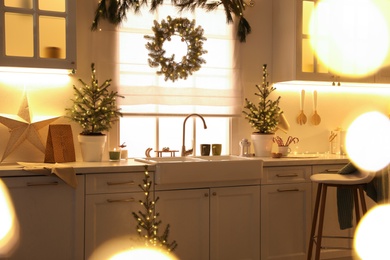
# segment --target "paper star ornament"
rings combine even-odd
[[[45,147],[41,139],[38,131],[42,128],[48,125],[52,122],[58,119],[58,116],[55,117],[51,116],[43,116],[32,118],[30,112],[27,95],[24,94],[23,100],[17,115],[0,114],[0,123],[8,127],[10,133],[10,137],[7,144],[1,160],[2,161],[6,158],[21,144],[26,140],[28,141],[44,154],[45,152]]]

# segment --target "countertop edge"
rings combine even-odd
[[[116,162],[107,161],[99,162],[77,162],[61,163],[61,165],[66,166],[73,167],[76,173],[80,175],[85,174],[113,173],[134,172],[144,171],[146,165],[149,171],[156,171],[156,164],[149,164],[136,161],[132,158],[127,160],[123,160]],[[250,157],[253,159],[259,159],[263,161],[263,167],[293,166],[300,166],[305,165],[310,166],[315,165],[338,164],[346,164],[350,161],[347,156],[335,155],[327,155],[311,156],[307,155],[307,157],[294,158],[284,157],[280,158],[262,157]],[[0,164],[0,177],[36,176],[42,176],[42,174],[25,171],[22,166],[15,163],[13,164]]]
[[[123,160],[116,162],[107,161],[99,162],[75,162],[61,163],[60,166],[65,166],[72,167],[77,175],[88,174],[111,173],[137,172],[145,171],[145,165],[149,171],[155,171],[156,165],[137,162],[131,159],[127,160]],[[0,165],[0,177],[7,177],[30,176],[45,176],[45,175],[31,171],[24,170],[23,167],[15,163],[16,164],[6,164]]]

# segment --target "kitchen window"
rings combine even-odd
[[[164,5],[159,8],[157,12],[151,13],[147,7],[141,10],[142,15],[129,14],[126,22],[122,24],[119,33],[119,92],[127,98],[119,101],[124,117],[120,119],[120,143],[125,142],[129,151],[129,157],[145,156],[145,150],[153,147],[153,151],[168,147],[172,150],[179,150],[175,155],[180,156],[182,141],[183,120],[188,114],[197,113],[205,118],[208,128],[203,130],[203,125],[198,117],[191,117],[186,124],[186,148],[194,148],[197,156],[200,143],[221,143],[223,147],[222,154],[228,154],[230,150],[230,118],[241,115],[242,93],[239,76],[238,59],[239,55],[234,26],[226,24],[226,18],[223,8],[210,12],[203,9],[197,9],[193,12],[183,12],[179,14],[176,8],[170,5]],[[184,17],[190,20],[196,19],[196,27],[201,26],[204,30],[204,35],[207,39],[204,43],[204,49],[209,52],[201,56],[207,61],[202,66],[200,70],[195,72],[185,80],[165,81],[164,77],[156,74],[156,68],[151,68],[148,63],[148,51],[145,47],[147,40],[144,36],[153,34],[152,29],[154,19],[159,23],[169,15],[173,19],[177,17]],[[174,46],[172,42],[166,41],[163,49],[167,51],[166,56],[177,53],[179,48],[184,46],[186,52],[185,43],[180,42]],[[157,155],[152,151],[151,156]]]

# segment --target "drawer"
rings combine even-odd
[[[262,184],[270,184],[289,183],[306,182],[310,181],[311,170],[311,166],[285,166],[281,167],[264,167],[262,182]]]
[[[313,165],[312,172],[313,174],[322,173],[336,173],[346,165],[347,164],[327,164],[323,165]]]
[[[130,173],[121,173],[99,174],[92,174],[86,175],[86,194],[116,193],[127,192],[140,192],[141,188],[138,186],[143,184],[143,181],[145,174],[144,172],[132,172]],[[151,177],[149,181],[155,182],[153,178],[154,174],[150,172],[149,173]]]

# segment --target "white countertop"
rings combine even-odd
[[[145,170],[145,163],[137,162],[132,159],[123,160],[116,162],[107,161],[99,162],[78,162],[60,163],[61,166],[71,167],[75,170],[76,174],[101,173],[129,172],[137,172]],[[16,163],[0,163],[0,177],[25,176],[29,176],[38,175],[33,173],[23,170],[23,166]],[[155,171],[155,165],[148,165],[148,170]],[[51,166],[55,164],[49,164]],[[41,164],[40,162],[36,164]]]
[[[305,165],[310,165],[333,164],[345,164],[349,162],[349,158],[345,155],[327,154],[292,154],[285,157],[278,158],[266,157],[261,157],[264,163],[263,164],[265,167],[270,166],[284,166]]]
[[[267,167],[282,166],[310,165],[333,164],[345,164],[349,162],[348,156],[329,154],[298,154],[296,155],[290,155],[286,157],[279,158],[265,157],[251,157],[254,159],[260,159],[264,162],[263,166]],[[107,161],[99,162],[79,162],[61,163],[61,165],[73,167],[77,175],[78,174],[101,173],[130,172],[137,172],[145,170],[145,163],[136,161],[132,159],[124,160],[116,162]],[[15,163],[0,163],[0,177],[17,176],[27,176],[38,175],[33,173],[25,171],[22,166]],[[154,171],[156,168],[155,164],[151,164],[147,166],[149,170]]]

